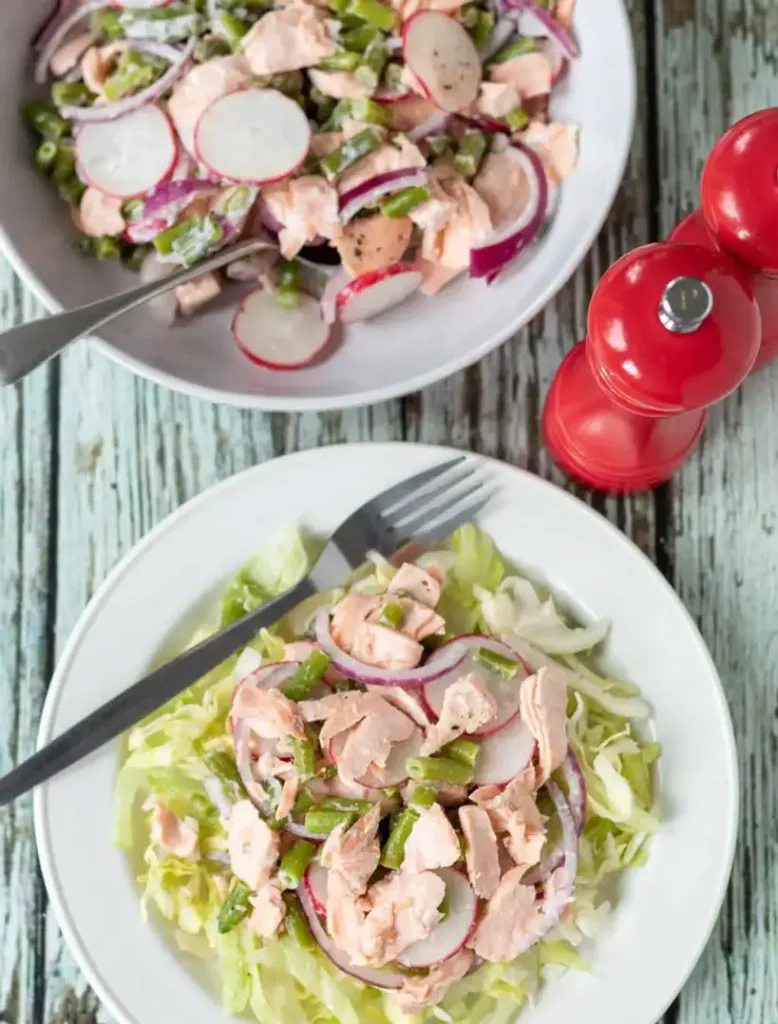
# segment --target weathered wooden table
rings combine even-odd
[[[608,223],[576,278],[538,320],[483,363],[418,396],[346,414],[290,416],[246,413],[191,400],[142,382],[79,345],[59,363],[39,371],[23,385],[0,394],[0,771],[31,753],[46,686],[59,651],[92,592],[119,558],[154,524],[184,501],[239,469],[293,450],[349,440],[407,439],[448,444],[491,455],[563,482],[541,445],[540,418],[543,398],[560,358],[583,333],[588,296],[601,273],[614,258],[641,242],[663,237],[696,202],[701,163],[724,127],[751,110],[778,101],[778,4],[765,0],[630,0],[639,66],[639,115],[630,168]],[[718,927],[691,981],[665,1018],[665,1024],[778,1024],[778,444],[778,362],[712,412],[702,445],[671,485],[651,495],[625,500],[589,499],[638,543],[670,579],[698,621],[722,674],[735,721],[742,768],[742,827],[732,883]],[[35,855],[30,801],[0,813],[0,1023],[91,1024],[106,1017],[76,970],[50,914]],[[5,328],[39,312],[5,265],[0,265],[0,322]]]

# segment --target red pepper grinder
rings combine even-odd
[[[546,443],[557,463],[578,480],[597,489],[626,492],[652,488],[669,479],[693,450],[703,430],[707,407],[733,391],[749,373],[759,349],[760,315],[748,274],[722,253],[701,246],[655,243],[638,248],[617,261],[602,278],[593,295],[588,312],[588,337],[566,356],[552,384],[544,411],[543,426]]]

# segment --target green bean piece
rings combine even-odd
[[[403,77],[403,66],[393,62],[389,62],[385,68],[383,78],[383,84],[388,90],[406,91],[402,81]]]
[[[93,248],[96,258],[101,261],[108,261],[106,260],[119,261],[121,258],[121,250],[119,242],[116,238],[109,236],[102,236],[93,239]]]
[[[334,779],[337,775],[337,767],[332,764],[324,764],[317,773],[317,776],[325,780]]]
[[[78,82],[71,83],[63,82],[54,82],[51,88],[52,100],[57,107],[70,106],[84,107],[90,105],[94,99],[94,95],[85,84]]]
[[[58,149],[53,171],[53,181],[57,184],[68,181],[75,176],[75,157],[72,148],[65,146],[60,146]]]
[[[354,73],[361,83],[370,89],[376,89],[381,81],[389,56],[389,52],[381,40],[375,40],[366,49],[359,64]]]
[[[477,21],[479,10],[475,4],[465,4],[460,9],[459,21],[464,27],[469,30],[473,28]]]
[[[329,71],[354,71],[360,63],[361,59],[360,54],[349,50],[342,50],[325,57],[320,61],[319,66],[321,69]]]
[[[218,10],[212,22],[212,27],[215,34],[225,40],[233,52],[239,51],[242,46],[243,39],[249,29],[249,25],[233,14],[224,10]]]
[[[55,182],[57,194],[65,202],[74,207],[78,207],[86,190],[86,186],[76,177]]]
[[[315,775],[315,756],[313,744],[309,739],[301,740],[295,737],[290,737],[290,744],[292,749],[295,767],[299,776],[302,781],[307,781]]]
[[[396,12],[392,7],[378,0],[351,0],[347,8],[347,13],[366,22],[371,26],[386,32],[391,32],[396,22]]]
[[[306,786],[302,786],[299,791],[292,811],[292,816],[294,817],[302,815],[315,806],[315,799]]]
[[[524,37],[504,47],[496,53],[491,62],[497,64],[501,64],[519,56],[538,51],[539,47],[537,41],[531,37]]]
[[[522,131],[529,124],[529,116],[523,108],[517,107],[512,110],[506,115],[505,119],[508,126],[512,132]]]
[[[479,9],[475,25],[470,30],[471,36],[477,48],[483,47],[487,41],[494,27],[495,21],[495,17],[492,12]]]
[[[175,255],[183,266],[191,266],[203,258],[213,246],[221,240],[222,230],[212,216],[208,215],[203,218],[191,217],[183,220],[154,238],[153,243],[160,255]]]
[[[441,751],[442,756],[455,760],[474,768],[480,750],[480,746],[478,742],[460,737],[445,746]]]
[[[35,158],[36,164],[41,170],[48,171],[52,169],[56,161],[58,150],[57,144],[51,140],[45,140],[41,142],[36,151]]]
[[[300,283],[300,265],[298,260],[288,260],[281,258],[277,272],[276,296],[278,304],[283,308],[290,309],[297,308],[299,303]],[[293,698],[298,700],[304,698]]]
[[[437,791],[435,786],[422,784],[415,787],[410,795],[409,802],[413,806],[429,808],[437,801]]]
[[[204,63],[217,57],[230,55],[232,51],[230,44],[224,38],[214,35],[208,35],[198,39],[195,45],[194,52],[194,60],[198,63]]]
[[[384,604],[379,617],[379,623],[382,625],[394,630],[398,629],[404,618],[404,611],[402,606],[399,601],[389,600]]]
[[[337,15],[344,16],[349,6],[349,0],[327,0],[328,7]]]
[[[331,181],[335,180],[349,167],[379,147],[382,143],[382,139],[375,129],[366,128],[347,140],[337,149],[320,160],[320,166],[325,176]]]
[[[466,785],[473,781],[473,770],[470,766],[449,758],[431,757],[413,757],[407,759],[406,770],[409,776],[416,781],[436,781],[462,785]]]
[[[419,814],[413,807],[408,807],[398,813],[387,840],[382,850],[380,858],[380,864],[390,870],[399,870],[403,864],[405,847],[415,824],[419,819]]]
[[[313,949],[316,945],[304,913],[295,894],[287,892],[282,895],[286,906],[286,914],[284,923],[286,931],[291,939],[304,949]]]
[[[368,97],[357,99],[351,101],[351,114],[354,119],[364,122],[377,124],[386,127],[391,127],[392,121],[392,116],[390,111],[382,104]]]
[[[340,34],[340,42],[346,49],[359,54],[364,53],[368,46],[376,41],[383,42],[384,38],[382,34],[379,30],[368,25],[361,25],[360,27],[349,30]]]
[[[428,137],[427,142],[434,157],[443,157],[449,154],[452,148],[453,140],[451,136],[444,133]]]
[[[258,77],[256,84],[261,87],[274,89],[291,98],[297,98],[301,92],[303,87],[303,78],[301,72],[296,70]]]
[[[245,789],[234,761],[228,754],[220,751],[212,751],[202,755],[202,760],[212,775],[238,797],[245,795]]]
[[[125,31],[123,23],[121,19],[124,12],[120,10],[110,9],[105,9],[93,13],[91,20],[91,26],[93,33],[103,40],[116,40],[125,37]]]
[[[70,123],[61,116],[53,105],[37,101],[33,101],[25,105],[23,112],[24,119],[30,127],[45,139],[57,143],[70,133]]]
[[[472,650],[472,656],[476,662],[486,668],[496,671],[506,680],[510,680],[516,673],[519,667],[519,661],[508,657],[485,647],[480,647]]]
[[[185,42],[193,35],[199,35],[205,26],[203,17],[188,7],[178,4],[172,4],[161,7],[149,8],[139,8],[135,10],[124,10],[120,17],[120,25],[128,32],[134,29],[139,36],[155,38],[162,42]]]
[[[235,880],[220,909],[218,920],[218,930],[220,934],[226,934],[237,926],[251,912],[251,905],[249,901],[252,892],[244,883]]]
[[[331,659],[322,651],[315,649],[309,655],[293,675],[280,688],[284,696],[293,701],[300,701],[305,699],[324,673],[331,663]],[[293,262],[296,266],[296,271],[289,271],[298,275],[296,280],[299,281],[300,265],[298,261],[284,261],[289,267]]]
[[[122,56],[114,72],[105,82],[103,88],[104,93],[109,100],[116,101],[125,96],[139,91],[149,86],[160,77],[166,69],[166,62],[151,55],[147,55],[134,50],[128,50]]]
[[[344,822],[349,828],[354,822],[357,816],[352,812],[332,811],[325,811],[313,809],[306,813],[304,824],[307,831],[316,835],[327,835]]]
[[[473,178],[476,174],[487,148],[487,140],[484,133],[476,129],[465,131],[454,156],[454,167],[457,172],[467,178]]]
[[[121,209],[122,215],[125,220],[132,220],[141,214],[144,207],[144,203],[142,199],[136,198],[123,201]]]
[[[405,216],[414,209],[430,199],[431,194],[429,189],[425,186],[409,186],[383,201],[381,208],[383,215],[390,218],[399,218]]]
[[[278,871],[279,880],[283,888],[289,890],[297,889],[301,882],[306,870],[312,859],[316,849],[314,844],[306,840],[298,840],[284,855],[281,860]]]
[[[319,804],[320,809],[330,811],[336,811],[344,813],[354,813],[361,817],[372,809],[373,805],[370,801],[353,798],[333,796],[324,798]]]

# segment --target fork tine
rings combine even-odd
[[[387,524],[398,533],[404,536],[413,536],[417,531],[425,528],[431,521],[444,516],[461,503],[482,489],[484,481],[481,477],[474,480],[465,480],[470,485],[465,488],[442,488],[440,493],[436,500],[419,505],[413,510],[415,514],[411,516],[409,508],[397,517],[393,515],[386,520]]]
[[[445,519],[440,519],[433,522],[425,529],[414,534],[412,539],[422,544],[428,544],[443,539],[449,535],[456,529],[473,518],[486,507],[495,495],[495,489],[488,489],[483,496],[456,509],[454,514]]]
[[[405,497],[414,493],[426,484],[434,481],[437,477],[459,465],[466,460],[466,455],[461,455],[432,467],[404,480],[383,492],[369,502],[365,507],[382,514],[386,509],[395,505]]]
[[[431,486],[425,487],[422,493],[417,490],[407,496],[399,503],[393,502],[390,508],[382,508],[382,514],[385,522],[392,525],[400,521],[403,517],[407,517],[433,502],[436,498],[452,491],[457,487],[472,478],[478,469],[480,465],[471,459],[458,466],[454,471],[447,472],[443,479]]]

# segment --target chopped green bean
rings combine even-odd
[[[492,63],[499,64],[506,62],[516,57],[531,53],[538,51],[538,45],[536,40],[531,37],[524,37],[500,49],[492,59]]]
[[[331,181],[337,178],[349,167],[379,147],[382,143],[382,138],[375,129],[366,128],[347,140],[337,149],[320,160],[320,166],[325,176]]]
[[[56,161],[58,150],[57,144],[51,140],[45,140],[41,142],[36,151],[35,160],[38,167],[45,171],[52,169]]]
[[[397,630],[402,622],[404,617],[404,611],[402,606],[399,601],[389,600],[384,604],[379,617],[379,623],[392,629]]]
[[[320,68],[327,71],[354,71],[360,63],[361,59],[360,54],[349,50],[341,50],[322,58],[319,64]]]
[[[284,923],[286,932],[292,940],[304,949],[313,949],[316,945],[306,918],[295,895],[287,891],[283,896],[286,907],[286,914]]]
[[[479,49],[485,45],[495,25],[495,16],[491,11],[479,10],[476,21],[470,31],[471,36],[475,45]]]
[[[393,800],[400,795],[400,791],[399,787],[395,786],[393,787],[387,787],[381,790],[381,792],[386,800]]]
[[[225,39],[215,35],[208,35],[198,39],[195,45],[194,52],[194,60],[198,63],[204,63],[217,57],[230,55],[232,50],[229,44]]]
[[[405,847],[415,824],[419,819],[419,813],[411,807],[407,807],[397,815],[386,842],[382,850],[380,858],[380,864],[390,870],[399,870],[403,864]]]
[[[324,764],[319,770],[317,774],[321,779],[328,780],[337,777],[337,767],[332,764]]]
[[[183,220],[155,237],[153,243],[160,255],[175,255],[183,266],[191,266],[203,258],[213,246],[222,239],[222,230],[216,221],[208,214],[205,218],[190,217]]]
[[[379,30],[368,25],[361,25],[360,27],[341,33],[340,38],[340,42],[346,49],[360,54],[364,52],[368,46],[376,41],[383,42],[383,36]]]
[[[107,98],[112,101],[116,101],[123,97],[134,93],[149,86],[163,74],[166,68],[166,62],[151,55],[147,55],[135,50],[128,50],[122,56],[115,70],[104,83],[103,90]]]
[[[121,258],[121,248],[117,239],[110,236],[101,236],[93,239],[93,248],[96,258],[101,261],[119,261]]]
[[[226,41],[234,53],[241,48],[243,40],[249,29],[249,25],[233,14],[224,10],[219,10],[213,19],[212,26],[214,33]]]
[[[284,696],[293,701],[300,701],[305,699],[330,665],[331,659],[322,651],[316,649],[310,653],[294,674],[280,688]],[[297,280],[299,281],[300,265],[298,261],[291,261],[286,265],[290,267],[292,262],[296,265]]]
[[[394,62],[389,62],[385,68],[383,78],[383,83],[386,89],[405,92],[406,90],[403,84],[403,66]]]
[[[226,934],[237,926],[251,912],[251,905],[249,901],[251,890],[243,883],[236,880],[233,884],[220,909],[218,920],[218,930],[220,934]]]
[[[322,811],[315,808],[307,812],[304,823],[307,831],[316,835],[326,835],[332,832],[335,828],[344,823],[349,827],[355,822],[356,816],[353,812],[331,811]]]
[[[472,650],[472,657],[479,664],[486,668],[496,671],[506,680],[510,680],[516,673],[519,667],[519,661],[508,657],[485,647],[480,647]]]
[[[345,15],[348,8],[350,0],[327,0],[328,7],[336,14],[341,16]]]
[[[313,744],[309,739],[301,740],[295,737],[290,737],[290,744],[292,749],[295,767],[299,776],[302,781],[306,781],[313,777],[315,773],[315,756]]]
[[[37,101],[33,101],[26,104],[23,112],[26,123],[45,139],[58,143],[70,132],[70,123],[61,116],[53,105]]]
[[[505,119],[508,126],[512,132],[522,131],[529,124],[529,116],[523,108],[517,107],[512,110],[506,115]]]
[[[83,82],[55,82],[51,89],[52,100],[57,107],[70,106],[84,107],[90,105],[94,99],[94,95]]]
[[[487,140],[484,133],[476,129],[472,129],[465,132],[457,148],[454,158],[454,167],[457,172],[467,178],[473,178],[476,174],[487,148]]]
[[[380,82],[389,58],[389,51],[379,38],[371,43],[366,49],[359,64],[354,73],[361,83],[370,89],[376,89]]]
[[[347,12],[352,15],[385,32],[391,32],[396,22],[396,12],[392,7],[377,0],[352,0],[348,5]]]
[[[260,77],[256,83],[264,88],[271,88],[276,90],[291,98],[297,98],[301,92],[303,85],[303,78],[300,71],[294,70]]]
[[[324,798],[319,805],[320,809],[330,811],[335,811],[347,813],[354,813],[361,817],[372,809],[373,805],[370,801],[353,798],[333,796]]]
[[[302,815],[315,806],[315,799],[308,788],[306,786],[302,786],[299,791],[292,811],[292,816],[294,817]]]
[[[142,213],[144,206],[143,200],[138,198],[133,198],[123,202],[121,209],[122,215],[125,220],[132,220],[137,217]]]
[[[421,784],[414,787],[409,799],[409,804],[420,807],[430,807],[437,801],[437,791],[435,787],[430,785]]]
[[[78,207],[87,188],[78,178],[74,177],[55,182],[57,193],[63,201],[74,207]]]
[[[429,189],[424,186],[409,186],[383,201],[381,208],[383,215],[390,218],[397,218],[405,216],[418,206],[430,199],[431,194]]]
[[[391,127],[392,121],[392,116],[389,110],[385,106],[369,97],[357,99],[351,101],[351,116],[355,119],[367,123],[373,123],[387,127]]]
[[[301,882],[306,870],[312,859],[316,849],[313,843],[306,840],[298,840],[281,858],[278,873],[279,880],[283,888],[289,890],[297,889]]]
[[[406,760],[406,770],[411,778],[418,781],[437,781],[463,785],[469,784],[473,778],[473,768],[461,762],[446,758],[432,757],[413,757]]]
[[[480,746],[478,742],[460,737],[446,745],[441,751],[442,756],[455,760],[474,768],[480,750]]]
[[[238,797],[245,795],[244,786],[234,761],[228,754],[220,751],[212,751],[203,755],[202,759],[211,774],[221,783],[229,788]]]
[[[121,18],[123,11],[112,9],[105,9],[93,13],[91,20],[92,31],[99,37],[104,40],[116,40],[125,37],[125,30]]]
[[[465,4],[460,8],[459,17],[459,21],[465,28],[469,30],[473,28],[477,21],[479,9],[475,4]]]
[[[284,309],[294,309],[299,305],[300,283],[300,263],[296,260],[280,259],[277,272],[276,295],[278,304]]]
[[[451,136],[444,133],[432,136],[426,140],[434,157],[445,157],[452,149],[453,140]]]

